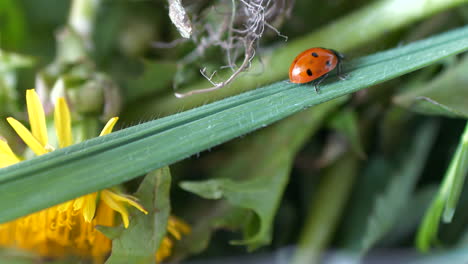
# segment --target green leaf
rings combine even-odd
[[[419,225],[424,216],[425,212],[429,207],[433,199],[436,195],[439,187],[438,185],[429,185],[424,187],[420,190],[416,190],[411,196],[407,202],[402,209],[400,215],[405,217],[405,221],[397,221],[390,231],[385,235],[385,238],[380,240],[377,247],[389,248],[407,240],[407,238],[412,236]]]
[[[325,103],[315,107],[313,113],[306,111],[300,113],[242,140],[236,146],[236,150],[231,152],[232,159],[215,170],[215,176],[219,179],[193,183],[189,182],[182,182],[181,187],[208,199],[220,199],[225,197],[233,207],[227,209],[215,219],[211,219],[202,222],[212,221],[211,225],[204,226],[204,233],[210,233],[213,229],[223,227],[233,229],[243,228],[245,240],[240,243],[248,245],[250,249],[270,243],[274,217],[282,197],[284,189],[289,180],[290,170],[296,153],[320,127],[325,118],[339,106],[347,100],[346,96],[342,98]],[[249,193],[256,196],[255,200],[244,201],[240,199],[234,199],[235,196],[243,196],[245,191],[239,185],[250,187]],[[209,236],[199,234],[192,239],[194,244],[200,245],[200,236],[208,240]],[[255,217],[245,218],[253,212],[257,215]],[[290,132],[299,125],[302,129]],[[263,195],[265,190],[269,190],[267,195]],[[241,217],[244,221],[235,221]],[[200,250],[197,246],[196,250]]]
[[[348,208],[346,219],[340,228],[342,235],[339,240],[340,242],[340,246],[348,250],[359,251],[360,245],[359,241],[367,228],[367,221],[369,214],[372,210],[376,197],[384,190],[387,185],[391,175],[393,164],[385,158],[378,155],[376,155],[366,162],[366,166],[355,181],[360,183],[354,187]]]
[[[468,70],[468,56],[465,56],[458,64],[445,70],[445,72],[437,77],[437,78],[408,91],[405,91],[395,97],[394,102],[411,110],[426,114],[468,118],[468,105],[466,102],[466,98],[468,98],[468,89],[465,88],[468,86],[468,78],[466,73]]]
[[[170,212],[169,192],[170,190],[171,177],[169,167],[164,167],[148,174],[143,181],[135,195],[143,206],[149,213],[146,215],[136,209],[132,210],[130,226],[126,229],[122,227],[115,227],[120,233],[117,238],[115,233],[110,235],[113,237],[112,242],[112,253],[106,263],[109,264],[132,263],[154,263],[155,259],[155,254],[159,247],[161,241],[166,234],[166,227]]]
[[[358,172],[358,167],[359,163],[357,157],[351,153],[345,153],[344,156],[324,172],[322,180],[319,185],[317,193],[311,197],[312,199],[309,203],[308,214],[300,236],[298,246],[293,256],[291,263],[297,264],[308,263],[319,263],[321,255],[331,241],[333,233],[337,227],[341,215],[349,198],[354,181]]]
[[[461,141],[453,158],[446,176],[448,181],[451,181],[450,186],[445,187],[445,185],[442,186],[442,191],[446,191],[447,198],[444,210],[443,221],[447,223],[451,222],[453,216],[464,185],[465,179],[468,173],[468,122],[461,138]]]
[[[194,154],[270,124],[311,106],[316,105],[385,81],[426,66],[448,56],[468,50],[468,26],[455,30],[401,47],[378,53],[349,62],[346,69],[349,76],[346,81],[338,81],[336,77],[331,78],[322,85],[320,94],[313,93],[313,84],[301,85],[284,82],[280,82],[181,113],[145,123],[62,149],[11,166],[0,170],[0,222],[11,220],[21,216],[82,195],[121,183],[153,170],[175,162]]]
[[[239,224],[243,222],[253,212],[240,208],[235,208],[229,204],[226,200],[219,200],[217,201],[210,201],[210,203],[203,203],[203,206],[198,206],[196,210],[196,220],[191,227],[191,233],[189,234],[178,244],[177,249],[172,256],[171,259],[175,261],[186,258],[189,255],[200,253],[208,247],[211,237],[213,231],[220,228],[231,230],[239,229]]]
[[[433,123],[426,123],[417,130],[412,145],[402,161],[402,165],[395,173],[388,185],[386,189],[381,196],[377,198],[376,202],[371,214],[368,219],[368,226],[362,237],[359,250],[361,255],[369,250],[377,242],[395,225],[397,221],[404,221],[404,217],[401,213],[408,200],[410,200],[414,187],[418,179],[422,172],[431,149],[432,144],[435,138],[438,126]]]
[[[416,241],[418,248],[422,251],[427,251],[430,247],[431,244],[436,238],[439,227],[439,223],[441,219],[446,223],[451,222],[461,193],[468,170],[468,122],[466,127],[454,156],[444,177],[443,182],[436,197],[427,211],[418,232]]]
[[[271,175],[265,174],[260,177],[248,181],[236,182],[229,179],[215,179],[202,182],[187,182],[181,183],[181,187],[186,190],[193,192],[205,198],[218,199],[220,195],[226,199],[232,204],[239,207],[253,210],[256,214],[255,219],[245,219],[246,229],[251,230],[244,241],[233,241],[233,244],[244,245],[250,245],[251,251],[261,245],[269,243],[271,239],[270,234],[272,221],[288,178],[290,167],[285,163],[283,167],[275,172],[270,171]],[[207,195],[205,185],[210,190],[216,191]],[[282,160],[274,160],[271,162],[285,162]],[[278,158],[283,160],[283,157]]]
[[[435,240],[439,226],[440,221],[444,208],[444,204],[445,200],[441,196],[437,195],[432,202],[424,217],[423,221],[419,228],[416,238],[416,244],[419,250],[425,252],[429,250],[431,243]]]
[[[366,156],[364,152],[363,147],[360,136],[359,129],[359,121],[356,113],[349,109],[348,110],[344,110],[336,114],[330,122],[330,124],[333,128],[342,133],[346,136],[349,141],[351,148],[360,158],[364,159]]]

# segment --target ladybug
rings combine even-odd
[[[318,85],[328,76],[329,72],[336,68],[338,77],[343,81],[345,77],[342,73],[342,61],[345,56],[335,50],[317,47],[315,48],[311,48],[304,51],[297,56],[292,63],[289,70],[289,78],[291,82],[300,84],[315,81],[314,87],[318,94],[319,91]]]

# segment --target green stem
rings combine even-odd
[[[305,225],[301,233],[298,246],[291,263],[296,264],[301,264],[306,263],[311,264],[320,262],[320,256],[330,241],[346,202],[349,197],[356,174],[358,165],[358,158],[350,153],[347,153],[333,166],[323,175],[323,179],[318,189],[318,193],[313,196],[309,210],[310,213],[305,222]]]

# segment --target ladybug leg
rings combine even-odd
[[[342,80],[346,80],[347,76],[347,75],[342,73],[342,62],[345,58],[344,54],[341,53],[335,50],[330,49],[337,57],[338,58],[337,69],[337,76]]]
[[[328,75],[328,74],[329,73],[325,74],[317,79],[314,84],[315,91],[318,93],[320,93],[320,91],[319,87],[320,83],[324,81]]]
[[[347,79],[347,75],[342,73],[342,62],[340,61],[337,66],[337,74],[338,78],[342,80],[346,80]]]

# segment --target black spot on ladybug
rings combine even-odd
[[[313,57],[318,57],[318,54],[314,52],[312,54]]]
[[[309,69],[308,68],[306,72],[308,76],[312,76],[313,74],[311,70]]]
[[[329,60],[327,60],[326,63],[327,66],[330,66],[331,64]]]

